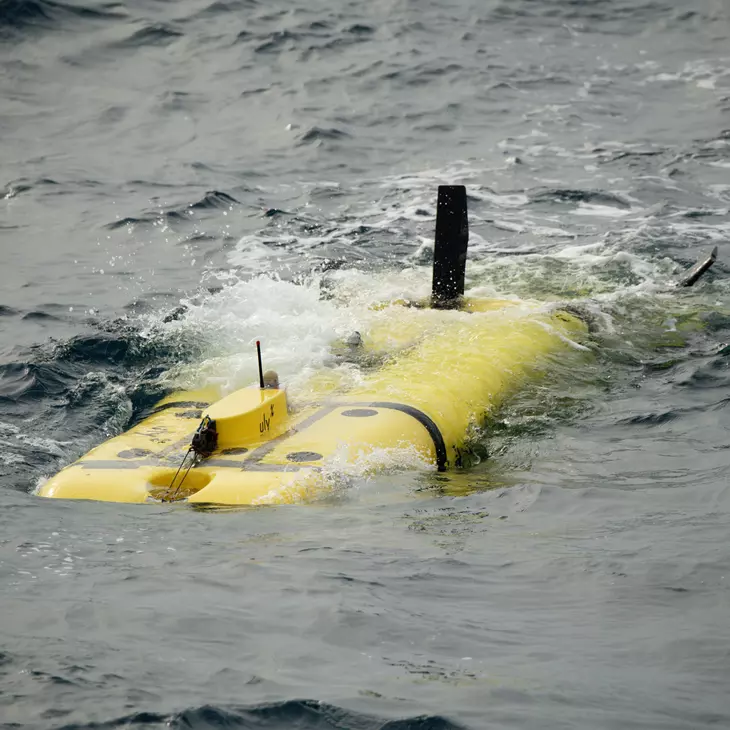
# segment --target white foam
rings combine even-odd
[[[206,356],[203,362],[181,368],[171,375],[176,387],[199,387],[216,383],[227,391],[250,384],[258,378],[254,342],[261,340],[264,368],[276,369],[283,381],[289,380],[306,368],[321,365],[329,355],[330,344],[341,334],[348,331],[349,315],[321,297],[317,279],[308,283],[296,284],[267,276],[260,275],[248,280],[239,280],[199,303],[189,302],[186,316],[179,321],[168,323],[166,330],[205,343]]]
[[[411,445],[371,449],[366,450],[356,446],[343,444],[322,464],[321,471],[315,474],[303,472],[300,481],[296,480],[287,486],[275,488],[255,500],[253,504],[260,505],[309,502],[320,500],[341,492],[366,486],[374,477],[402,472],[432,472],[437,468],[426,456]]]
[[[0,441],[0,443],[3,447],[0,451],[0,463],[9,466],[25,463],[24,457],[19,454],[7,451],[5,447],[9,445],[7,442]]]
[[[717,78],[707,78],[705,79],[701,79],[697,81],[697,87],[705,89],[716,89],[716,84]]]
[[[723,84],[730,73],[730,59],[726,57],[711,60],[699,59],[684,63],[681,68],[673,72],[667,71],[651,74],[640,84],[644,85],[652,83],[673,82],[681,81],[687,83],[692,84],[701,89],[712,91],[717,90],[718,84]]]
[[[529,204],[529,199],[527,195],[521,193],[511,194],[500,194],[493,191],[482,188],[478,188],[474,190],[470,189],[469,193],[471,197],[482,201],[486,201],[501,208],[519,208]]]
[[[17,441],[30,448],[36,451],[40,451],[54,456],[61,457],[66,456],[66,452],[62,447],[60,443],[51,439],[44,438],[37,436],[21,433],[17,433],[15,437]]]
[[[433,471],[436,467],[426,456],[411,445],[397,445],[386,448],[365,449],[352,445],[343,444],[338,447],[325,463],[324,472],[332,479],[346,477],[350,478],[367,479],[383,472],[393,472],[405,470],[412,470]]]
[[[629,215],[632,211],[605,205],[592,204],[580,202],[576,208],[569,212],[573,215],[619,218]]]
[[[588,264],[593,264],[605,261],[604,246],[601,242],[590,244],[567,246],[558,251],[553,254],[555,258],[570,260],[578,260]]]
[[[278,371],[281,381],[295,388],[322,367],[332,367],[332,345],[356,331],[365,331],[379,314],[376,305],[395,300],[423,301],[430,294],[431,276],[429,267],[415,266],[403,269],[369,273],[356,269],[333,271],[296,283],[262,275],[228,284],[223,290],[198,302],[187,302],[188,310],[182,319],[157,326],[170,339],[192,339],[202,351],[202,360],[176,368],[166,375],[169,387],[192,389],[216,384],[225,392],[254,383],[258,377],[254,343],[260,339],[264,368]],[[344,365],[337,370],[337,378],[350,382],[356,377],[350,366]]]
[[[536,226],[532,229],[532,233],[543,238],[576,238],[577,234],[574,233],[561,228],[556,228],[544,226]]]

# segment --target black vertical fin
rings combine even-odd
[[[438,187],[437,215],[436,220],[432,291],[432,307],[442,309],[458,308],[460,298],[464,293],[468,238],[467,200],[465,185],[443,185]]]

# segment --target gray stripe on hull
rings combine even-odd
[[[412,406],[395,402],[379,401],[368,401],[358,402],[349,401],[342,403],[331,404],[321,408],[279,436],[251,451],[246,459],[241,460],[211,459],[204,460],[195,466],[239,469],[243,471],[262,471],[273,472],[296,471],[303,469],[316,469],[316,467],[300,466],[289,464],[262,464],[261,461],[277,447],[298,433],[305,430],[339,408],[366,407],[394,410],[407,414],[419,422],[427,431],[434,445],[438,470],[443,471],[448,466],[446,446],[441,433],[435,422],[424,412]],[[84,469],[124,469],[133,470],[143,466],[166,466],[173,468],[178,464],[169,457],[174,451],[183,449],[188,446],[193,435],[180,440],[154,455],[158,460],[147,459],[134,461],[126,460],[97,460],[81,461],[77,465]]]

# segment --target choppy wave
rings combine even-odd
[[[197,212],[216,210],[223,210],[230,211],[240,202],[227,193],[219,191],[208,191],[201,199],[182,206],[170,207],[146,212],[137,216],[128,216],[107,224],[107,228],[111,230],[133,227],[139,224],[156,226],[169,225],[190,222],[196,222],[194,217]]]
[[[176,29],[169,24],[158,23],[156,24],[149,24],[141,28],[134,31],[126,38],[113,44],[115,48],[124,49],[135,49],[147,46],[153,46],[155,47],[164,46],[184,36],[184,33]]]
[[[59,726],[58,730],[101,730],[121,727],[150,728],[189,728],[193,730],[213,730],[217,728],[269,728],[273,730],[295,727],[316,730],[329,730],[335,728],[342,730],[458,730],[463,727],[439,716],[421,716],[390,720],[356,712],[315,700],[292,700],[288,701],[250,707],[228,707],[206,706],[188,709],[171,715],[148,712],[141,712],[102,722],[83,724],[70,724]]]
[[[7,36],[12,31],[18,32],[23,30],[42,29],[57,29],[70,24],[77,20],[115,20],[125,18],[126,14],[122,9],[122,5],[117,2],[108,2],[95,5],[59,2],[55,0],[4,0],[0,4],[0,34]]]

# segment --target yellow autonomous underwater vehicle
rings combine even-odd
[[[438,196],[431,308],[407,307],[395,302],[384,309],[398,313],[349,341],[352,351],[385,351],[399,341],[409,343],[382,366],[365,373],[356,386],[340,388],[314,380],[297,409],[292,409],[275,373],[263,373],[259,348],[259,384],[222,396],[213,389],[174,393],[160,401],[149,416],[126,432],[101,444],[48,480],[38,491],[46,497],[126,502],[175,501],[204,504],[247,505],[290,502],[315,494],[325,479],[326,466],[334,460],[352,462],[382,450],[403,449],[440,470],[461,466],[462,450],[471,427],[493,412],[549,355],[574,346],[588,334],[584,320],[567,311],[511,301],[464,299],[464,278],[468,241],[466,194],[464,186],[440,186]],[[690,285],[714,262],[714,256],[694,268],[681,283]]]

